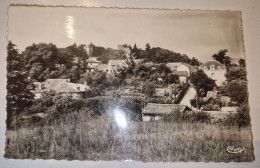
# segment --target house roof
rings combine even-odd
[[[221,110],[223,112],[237,112],[237,107],[222,107]]]
[[[101,61],[98,61],[93,59],[89,59],[85,61],[88,63],[101,63]]]
[[[189,64],[187,63],[181,63],[186,66],[190,69],[191,73],[195,72],[197,69],[197,67]]]
[[[208,91],[207,94],[207,98],[213,97],[211,98],[216,98],[217,94],[217,91]]]
[[[168,65],[168,67],[172,70],[178,69],[176,68],[178,67],[183,64],[181,63],[183,62],[170,62],[166,64]]]
[[[48,91],[54,90],[53,91],[66,93],[73,92],[80,92],[84,87],[84,90],[88,88],[88,86],[84,84],[74,83],[70,83],[68,79],[48,79],[44,82],[34,82],[35,87],[35,91],[39,91],[43,92]],[[40,87],[42,84],[42,88],[40,91]],[[78,87],[82,89],[80,91],[78,88]]]
[[[173,71],[175,72],[171,72],[174,74],[180,76],[188,76],[188,75],[187,71]]]
[[[176,70],[179,66],[183,65],[188,67],[191,72],[195,72],[197,68],[196,67],[191,65],[187,63],[179,62],[170,62],[166,64],[168,65],[168,67],[172,70]]]
[[[100,71],[106,71],[107,67],[108,69],[108,64],[100,64],[95,67],[95,68]]]
[[[178,111],[183,112],[187,110],[191,110],[188,106],[184,105],[176,104],[160,104],[152,103],[148,103],[143,112],[143,114],[147,114],[162,115],[170,115]]]
[[[216,67],[220,66],[223,67],[225,66],[219,62],[215,60],[210,60],[201,65],[202,68],[206,66],[208,68],[210,68],[211,65],[214,65]]]
[[[114,65],[118,65],[120,63],[124,63],[126,61],[124,60],[109,60],[108,64],[111,66]]]

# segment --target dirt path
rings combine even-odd
[[[180,103],[180,104],[184,105],[188,105],[186,106],[191,107],[190,102],[190,100],[195,98],[196,94],[196,90],[195,90],[194,86],[191,85],[188,89],[186,93]]]

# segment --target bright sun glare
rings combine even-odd
[[[115,120],[118,126],[122,128],[126,128],[127,124],[127,120],[125,114],[121,111],[117,109],[116,108],[114,114],[115,112]]]
[[[68,38],[73,39],[74,39],[74,33],[75,35],[74,28],[74,17],[72,16],[67,16],[66,19],[65,23],[66,25],[66,30]]]

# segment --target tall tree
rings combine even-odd
[[[245,64],[245,59],[240,59],[239,61],[239,65],[243,67],[245,67],[246,63]]]
[[[146,49],[144,49],[148,52],[151,48],[149,43],[146,44]]]
[[[26,70],[23,65],[23,61],[17,50],[12,42],[9,42],[7,48],[7,128],[13,127],[12,123],[14,122],[16,116],[26,107],[30,106],[32,102],[33,96],[34,95],[30,92],[30,88],[32,88],[32,86],[30,82],[27,78],[28,78],[28,74]]]
[[[217,53],[212,56],[214,60],[215,59],[217,61],[218,61],[223,64],[224,64],[224,59],[225,61],[226,53],[229,51],[226,49],[222,50],[221,50]]]
[[[191,77],[191,81],[194,85],[196,89],[197,93],[197,94],[199,97],[204,96],[202,95],[208,92],[206,91],[214,90],[212,89],[216,86],[215,81],[208,77],[203,71],[204,70],[198,70],[197,72],[193,73],[192,73]]]

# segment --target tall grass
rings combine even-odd
[[[7,141],[5,153],[5,157],[9,158],[24,159],[28,158],[35,159],[42,159],[95,160],[135,160],[147,162],[154,161],[152,162],[183,161],[222,161],[226,162],[233,161],[254,161],[251,132],[249,127],[242,128],[229,126],[224,126],[220,124],[214,125],[208,123],[194,122],[165,122],[161,121],[149,122],[128,122],[125,129],[119,127],[113,119],[103,115],[97,118],[90,115],[87,111],[82,110],[77,113],[72,113],[63,115],[57,119],[50,121],[43,126],[33,126],[16,130],[9,130],[6,134]],[[233,154],[227,152],[227,146],[243,147],[246,149],[241,153]]]

